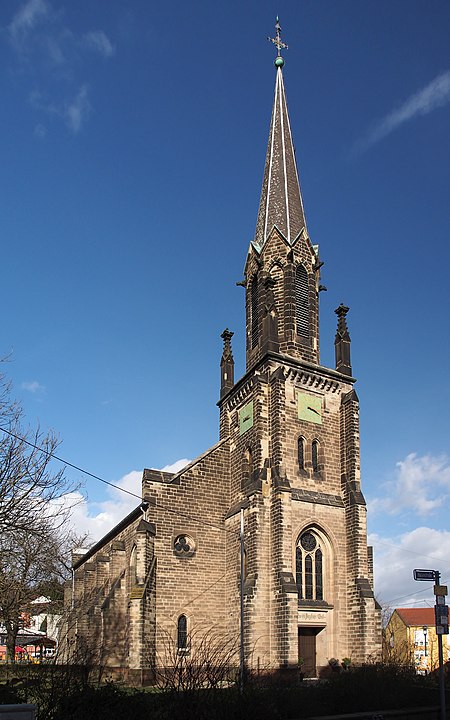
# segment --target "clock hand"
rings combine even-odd
[[[317,410],[309,406],[308,405],[307,409],[313,412],[318,415],[320,414]]]

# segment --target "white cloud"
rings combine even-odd
[[[388,135],[403,124],[418,116],[426,115],[450,102],[450,69],[439,75],[426,86],[411,96],[399,107],[395,109],[374,124],[365,137],[357,142],[354,148],[355,152],[362,152]]]
[[[68,494],[63,501],[68,507],[72,507],[71,516],[73,526],[78,535],[88,535],[95,542],[99,540],[125,517],[130,512],[139,505],[142,495],[142,471],[135,470],[126,474],[119,481],[112,483],[120,489],[107,486],[107,498],[100,502],[90,502],[79,493]],[[181,459],[160,469],[166,472],[177,472],[191,462],[186,459]]]
[[[21,388],[25,390],[34,394],[41,394],[45,392],[46,388],[36,380],[31,381],[25,381],[21,383]]]
[[[20,44],[41,19],[48,15],[50,7],[46,0],[28,0],[18,11],[14,16],[8,28],[11,38],[16,45]]]
[[[162,471],[170,473],[176,473],[178,472],[191,462],[190,460],[186,459],[182,459],[178,460],[172,464],[164,466],[161,470]]]
[[[82,125],[88,118],[91,110],[91,106],[88,97],[88,89],[86,85],[83,85],[73,99],[64,106],[64,113],[68,127],[76,135],[80,130]]]
[[[140,503],[142,475],[142,471],[132,471],[113,484],[118,486],[121,490],[110,487],[107,488],[107,499],[100,502],[90,502],[79,492],[66,495],[66,504],[72,507],[71,514],[71,522],[78,535],[89,535],[93,542],[98,541]]]
[[[450,488],[450,465],[449,458],[444,455],[437,457],[429,455],[422,456],[412,453],[396,465],[396,474],[394,480],[383,484],[384,495],[373,499],[368,502],[368,509],[370,513],[385,512],[393,515],[397,515],[405,511],[416,513],[419,517],[429,515],[439,508],[444,506],[447,501]]]
[[[105,58],[111,57],[115,53],[115,48],[105,33],[101,30],[97,31],[91,31],[85,34],[82,39],[82,43],[89,49],[99,52]]]
[[[397,607],[434,605],[432,583],[418,582],[413,580],[413,569],[420,568],[439,570],[443,573],[441,580],[444,584],[450,580],[450,532],[446,530],[439,530],[423,526],[396,537],[384,538],[377,534],[369,535],[368,541],[374,548],[375,594],[379,601],[393,608]]]

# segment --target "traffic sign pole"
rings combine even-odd
[[[440,708],[440,720],[446,720],[445,689],[444,674],[443,645],[442,636],[449,633],[448,622],[448,607],[445,603],[445,597],[447,594],[447,586],[440,586],[440,573],[438,570],[416,569],[413,572],[414,579],[418,581],[434,581],[435,607],[435,625],[438,642],[439,672]]]

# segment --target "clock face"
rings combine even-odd
[[[245,432],[253,426],[253,400],[239,410],[239,427],[240,435],[244,434]]]
[[[322,424],[322,416],[323,406],[322,397],[316,395],[312,395],[300,392],[297,392],[297,399],[298,419],[317,424]]]

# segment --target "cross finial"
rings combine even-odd
[[[273,43],[277,48],[277,57],[280,58],[282,53],[280,53],[281,49],[288,49],[288,45],[281,41],[281,28],[278,16],[276,18],[276,26],[275,24],[276,32],[276,37],[274,38],[268,37],[267,39]]]

